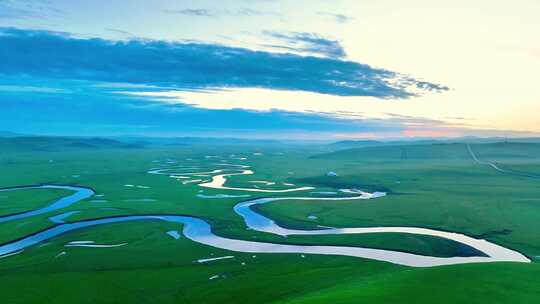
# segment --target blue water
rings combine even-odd
[[[320,200],[329,198],[320,198],[299,197],[295,198],[270,198],[256,199],[237,204],[234,209],[236,213],[243,217],[248,227],[252,229],[281,235],[298,234],[307,234],[311,235],[322,234],[373,233],[395,232],[415,234],[432,235],[458,241],[484,252],[488,256],[470,257],[435,257],[388,250],[342,246],[292,245],[249,241],[227,238],[216,235],[211,231],[211,226],[205,221],[199,218],[189,216],[169,215],[138,215],[113,217],[69,223],[62,223],[42,231],[0,246],[0,257],[6,257],[40,243],[69,232],[77,230],[106,224],[148,220],[172,222],[183,226],[182,232],[185,237],[193,241],[206,245],[232,251],[251,253],[290,253],[336,255],[350,256],[384,261],[407,266],[422,267],[468,263],[508,261],[517,262],[531,262],[528,258],[517,252],[486,241],[472,238],[462,234],[439,231],[431,229],[410,227],[387,227],[353,228],[310,230],[293,230],[278,226],[274,221],[259,214],[249,207],[253,205],[267,203],[278,200]],[[93,191],[86,188],[63,186],[46,185],[35,188],[59,188],[73,190],[75,194],[63,198],[46,207],[32,211],[4,217],[13,220],[19,218],[25,218],[66,207],[93,195]],[[69,214],[65,213],[56,218],[60,223]],[[343,200],[346,198],[332,198],[332,200]]]
[[[27,189],[62,189],[76,192],[74,194],[61,198],[57,200],[51,204],[39,209],[32,210],[27,212],[19,213],[10,215],[0,216],[0,223],[27,218],[53,211],[59,210],[70,206],[80,201],[88,198],[95,194],[93,190],[88,188],[72,186],[52,185],[39,185],[41,186],[23,187],[19,187],[0,189],[0,192],[4,192],[11,191]]]

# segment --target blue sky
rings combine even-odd
[[[540,132],[536,113],[540,110],[540,93],[535,80],[540,63],[540,44],[530,37],[540,34],[539,3],[523,0],[511,5],[479,1],[473,6],[464,1],[313,1],[307,5],[299,1],[166,1],[32,1],[0,0],[0,58],[7,58],[0,62],[0,130],[28,133],[82,135],[219,136],[314,139],[379,138],[479,135],[531,136]]]

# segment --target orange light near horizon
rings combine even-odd
[[[455,132],[456,131],[450,130],[440,130],[418,129],[406,129],[401,132],[402,135],[408,137],[455,137],[460,135]]]
[[[374,139],[382,137],[384,137],[384,134],[379,134],[372,132],[358,132],[354,133],[337,133],[332,136],[336,138],[347,139],[356,139],[360,138],[367,139]]]

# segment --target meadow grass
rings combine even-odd
[[[473,162],[464,144],[429,145],[352,148],[336,152],[327,146],[201,146],[87,150],[5,152],[0,155],[0,187],[44,183],[73,184],[93,187],[100,198],[93,197],[64,209],[37,217],[1,224],[0,241],[5,242],[54,225],[46,218],[68,211],[81,211],[66,220],[71,221],[117,215],[156,213],[186,214],[205,218],[219,235],[244,239],[288,243],[349,245],[398,250],[439,256],[468,255],[473,253],[465,246],[436,238],[396,234],[383,234],[283,237],[245,229],[244,221],[231,210],[240,199],[197,199],[196,194],[247,194],[239,191],[203,189],[194,184],[184,185],[168,176],[146,174],[150,168],[173,166],[177,164],[198,166],[204,171],[224,159],[228,163],[249,164],[256,174],[229,178],[228,186],[253,186],[252,179],[281,183],[293,183],[297,186],[316,186],[318,191],[337,191],[341,188],[389,191],[388,197],[365,201],[281,201],[257,206],[257,210],[285,226],[311,229],[319,225],[338,227],[415,226],[460,232],[486,239],[523,252],[534,261],[530,264],[497,263],[426,268],[413,268],[348,257],[286,254],[248,254],[226,251],[194,243],[183,237],[176,241],[165,233],[170,230],[182,230],[181,224],[159,222],[136,222],[106,225],[72,232],[8,258],[0,259],[0,289],[5,303],[228,303],[351,303],[362,299],[362,303],[532,303],[540,300],[540,286],[534,283],[540,274],[537,259],[540,254],[540,236],[537,232],[540,210],[538,180],[504,174]],[[510,167],[537,172],[540,165],[536,147],[499,145],[471,145],[478,157]],[[39,195],[15,191],[0,201],[4,214],[40,207],[64,194],[58,190],[40,189]],[[69,241],[88,240],[107,244],[128,243],[117,248],[82,248],[64,247]],[[195,259],[233,255],[234,259],[198,264]],[[272,194],[272,196],[302,196],[310,193],[301,193]],[[248,159],[244,161],[231,159],[230,154]],[[328,171],[338,172],[338,177],[325,176]],[[307,219],[308,214],[317,216],[317,220]],[[266,195],[248,193],[253,198]],[[205,158],[213,154],[221,158]]]

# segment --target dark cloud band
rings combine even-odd
[[[309,57],[290,54],[280,54],[212,44],[172,42],[149,40],[112,41],[101,39],[83,39],[60,33],[3,28],[0,32],[0,57],[10,59],[0,61],[0,73],[8,76],[29,75],[40,78],[116,82],[174,87],[180,89],[223,88],[237,87],[242,88],[252,87],[285,90],[298,90],[343,96],[371,96],[381,98],[406,98],[414,95],[395,79],[401,79],[408,85],[416,85],[421,91],[446,90],[445,87],[403,76],[397,73],[354,62],[328,58]]]

